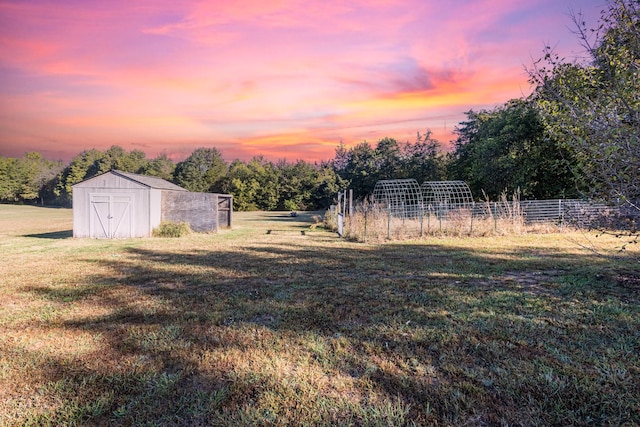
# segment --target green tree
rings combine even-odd
[[[44,159],[41,153],[31,152],[30,153],[26,153],[24,157],[18,160],[20,180],[20,187],[18,196],[22,201],[37,199],[40,187],[42,184],[39,179],[41,171],[44,169]]]
[[[344,180],[339,176],[331,162],[322,162],[317,168],[317,175],[314,189],[312,192],[310,202],[313,209],[326,209],[335,202],[338,192],[343,191],[347,186]]]
[[[116,158],[113,164],[111,169],[115,169],[121,171],[142,174],[147,167],[149,161],[146,157],[145,153],[139,150],[132,150],[131,152],[125,153],[125,155]]]
[[[145,166],[142,169],[141,173],[146,175],[155,176],[169,181],[173,180],[176,167],[175,163],[170,159],[163,153],[157,157],[147,162]]]
[[[0,157],[0,200],[7,202],[32,202],[39,201],[44,204],[45,198],[49,201],[52,199],[46,191],[62,168],[62,163],[46,160],[41,153],[35,152],[30,152],[25,154],[22,158],[8,158]]]
[[[327,208],[332,202],[340,189],[340,179],[329,162],[318,165],[299,161],[291,163],[282,160],[274,164],[259,156],[253,158],[248,164],[238,160],[234,160],[229,167],[229,171],[220,184],[221,191],[234,195],[234,208],[240,211],[255,210],[305,210]]]
[[[88,176],[93,176],[107,172],[111,170],[119,170],[124,172],[137,173],[142,173],[148,162],[145,153],[139,150],[134,150],[128,152],[120,146],[114,145],[102,153],[102,155],[89,169]]]
[[[254,171],[243,162],[239,160],[234,160],[230,165],[226,176],[221,183],[221,192],[225,193],[232,194],[234,198],[234,209],[240,211],[253,211],[258,209],[258,205],[257,196],[260,189],[260,184],[255,175]]]
[[[408,142],[404,145],[403,150],[402,174],[404,178],[413,178],[419,183],[426,181],[439,181],[445,179],[445,159],[441,151],[440,143],[432,137],[432,132],[428,130],[423,134],[417,133],[416,142],[412,144]]]
[[[401,145],[396,139],[385,137],[377,142],[375,149],[365,141],[349,149],[345,147],[342,143],[337,147],[335,156],[331,163],[337,179],[335,184],[340,187],[353,189],[357,198],[363,198],[372,192],[378,180],[385,180],[414,178],[419,182],[444,179],[445,173],[445,156],[441,153],[439,142],[432,137],[431,131],[427,131],[423,136],[418,132],[416,143],[407,142]]]
[[[177,164],[174,175],[174,182],[179,185],[191,191],[200,192],[214,192],[218,190],[222,180],[227,173],[228,165],[223,159],[221,153],[215,148],[198,148],[184,161]]]
[[[405,171],[403,169],[403,154],[399,143],[395,139],[386,137],[378,141],[375,151],[374,156],[377,167],[376,181],[381,179],[388,180],[404,178]]]
[[[278,176],[279,196],[278,209],[285,210],[306,210],[313,207],[311,204],[312,196],[316,188],[318,177],[318,172],[314,166],[301,160],[294,163],[288,163],[285,161],[281,161],[277,164]]]
[[[99,174],[98,162],[104,157],[104,153],[95,149],[91,149],[83,151],[73,158],[68,166],[64,169],[60,175],[58,185],[56,186],[55,193],[58,196],[61,203],[70,205],[72,198],[72,186],[75,184]]]
[[[263,156],[256,156],[247,163],[238,160],[234,160],[229,167],[228,173],[219,183],[220,192],[232,194],[234,197],[234,208],[240,211],[263,210],[275,210],[279,203],[280,198],[279,196],[280,192],[278,171],[272,162],[267,161]]]
[[[252,172],[255,179],[259,184],[259,187],[256,191],[255,202],[258,209],[270,211],[277,208],[280,198],[280,190],[278,184],[279,180],[278,173],[274,164],[268,161],[262,156],[255,156],[247,165]]]
[[[585,48],[588,59],[580,62],[570,62],[560,57],[550,48],[546,48],[542,59],[535,63],[530,72],[531,80],[536,86],[536,99],[547,129],[552,137],[562,142],[577,160],[573,167],[574,172],[589,184],[585,194],[592,197],[627,202],[639,210],[640,188],[640,7],[637,0],[610,0],[602,13],[597,27],[590,30],[580,14],[573,17],[577,36]]]
[[[575,195],[576,182],[567,164],[570,160],[569,155],[553,138],[549,138],[545,131],[537,111],[531,103],[525,100],[512,100],[490,111],[467,112],[467,121],[461,123],[455,130],[456,135],[455,148],[449,163],[449,177],[466,181],[476,198],[485,192],[494,201],[504,192],[514,192],[519,190],[524,198],[549,198]]]
[[[344,144],[341,140],[340,143],[336,148],[334,157],[331,161],[332,166],[336,172],[344,172],[347,168],[349,163],[350,155],[350,151]]]
[[[59,162],[52,162],[51,167],[42,171],[38,178],[40,182],[39,191],[39,196],[41,204],[53,204],[57,205],[61,203],[55,191],[59,183],[60,175],[65,167],[62,162],[58,161]]]
[[[56,177],[63,170],[62,162],[50,161],[44,158],[42,154],[37,152],[31,152],[26,154],[23,158],[18,161],[22,163],[23,179],[21,189],[20,198],[24,201],[34,201],[39,199],[40,203],[44,204],[45,199],[53,200],[52,187],[56,181]]]
[[[95,176],[109,171],[113,169],[134,173],[143,173],[148,163],[146,156],[142,151],[136,150],[129,152],[119,146],[115,145],[103,152],[96,149],[85,150],[73,158],[69,165],[58,175],[58,182],[54,191],[56,195],[63,204],[70,204],[72,196],[72,186],[75,184]]]
[[[18,158],[0,157],[0,201],[9,202],[15,202],[19,200],[19,195],[22,181],[19,162]]]
[[[336,171],[340,177],[346,182],[348,187],[354,190],[354,194],[359,198],[364,198],[373,191],[376,183],[379,179],[379,168],[378,155],[368,142],[364,141],[349,149],[346,153],[338,153],[341,157],[336,159],[340,165]]]

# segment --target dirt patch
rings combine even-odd
[[[557,278],[565,273],[561,270],[548,270],[544,271],[525,271],[507,272],[500,278],[504,281],[511,282],[515,282],[521,286],[523,290],[535,294],[547,294],[552,290],[558,287]]]
[[[640,291],[640,275],[620,275],[617,279],[618,286],[637,292]]]

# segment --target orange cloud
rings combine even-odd
[[[150,157],[162,151],[184,159],[195,147],[217,145],[225,155],[247,159],[260,152],[269,156],[317,160],[332,157],[335,146],[342,140],[346,145],[388,137],[413,141],[415,133],[429,128],[446,141],[465,110],[491,107],[530,91],[522,66],[545,41],[557,39],[567,26],[564,6],[545,0],[525,2],[483,0],[452,3],[435,0],[296,0],[212,2],[203,0],[132,2],[123,0],[35,2],[2,0],[0,10],[0,155],[27,150],[55,153],[68,161],[81,148],[107,148],[113,144],[144,148]],[[580,6],[596,8],[602,0],[581,0]]]

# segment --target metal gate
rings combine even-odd
[[[133,199],[133,195],[129,194],[91,194],[90,233],[91,238],[128,238],[132,237],[132,211],[131,207]]]

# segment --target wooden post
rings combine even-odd
[[[353,190],[351,189],[349,189],[349,216],[352,217],[353,215]]]
[[[468,234],[472,235],[473,233],[473,226],[474,216],[475,206],[475,202],[473,202],[471,206],[471,216],[470,233]]]
[[[343,208],[343,212],[345,215],[346,216],[348,212],[347,209],[347,202],[348,202],[347,198],[348,190],[345,190],[344,195],[344,200],[343,198],[344,203]]]
[[[368,211],[368,206],[365,205],[364,208],[364,237],[363,239],[366,244],[367,236],[367,229]]]

